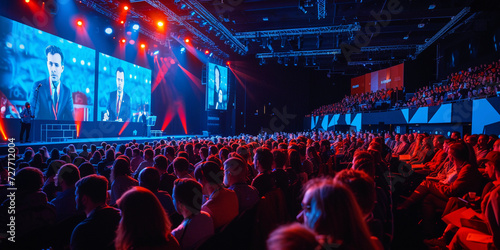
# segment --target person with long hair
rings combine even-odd
[[[118,205],[121,212],[122,218],[116,231],[115,246],[116,250],[143,249],[147,249],[151,250],[158,249],[180,249],[179,244],[175,238],[171,235],[171,223],[161,204],[153,193],[147,189],[142,187],[134,187],[123,195],[118,201]]]
[[[354,196],[350,190],[342,184],[329,178],[317,178],[307,182],[302,203],[303,210],[298,216],[299,221],[303,221],[303,224],[317,233],[324,246],[341,249],[381,249],[380,242],[376,239],[371,237],[360,208]]]

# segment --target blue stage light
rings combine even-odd
[[[135,24],[132,26],[133,30],[137,31],[139,29],[139,25],[137,24]]]
[[[184,53],[186,49],[183,47],[180,49],[181,54],[182,53]]]
[[[113,33],[113,29],[109,27],[105,29],[105,33],[109,35]]]
[[[155,50],[157,51],[154,51],[153,55],[158,55],[159,54],[159,50]]]

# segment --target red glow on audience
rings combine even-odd
[[[6,132],[4,128],[4,119],[0,119],[0,132],[2,136],[3,139],[5,140],[9,139],[8,138],[6,134]]]
[[[127,119],[127,122],[126,120],[122,127],[118,135],[121,135],[130,122],[130,119]]]
[[[185,38],[184,42],[185,40],[185,43],[189,43],[190,41],[190,39],[189,38]]]

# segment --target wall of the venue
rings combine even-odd
[[[443,104],[439,106],[425,107],[378,112],[366,113],[360,113],[340,115],[341,114],[308,117],[304,118],[309,122],[311,129],[334,130],[336,125],[349,125],[353,127],[358,131],[363,130],[374,130],[371,128],[383,130],[397,130],[396,126],[404,127],[403,131],[416,131],[437,132],[442,134],[446,134],[451,131],[461,131],[471,129],[472,134],[500,134],[500,97],[481,99]],[[389,129],[386,125],[392,125]]]

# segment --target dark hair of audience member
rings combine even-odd
[[[96,164],[101,161],[101,154],[99,150],[98,150],[94,152],[90,161],[91,163]]]
[[[303,171],[299,153],[298,152],[298,151],[293,149],[289,149],[288,151],[289,157],[289,166],[294,170],[296,174],[302,173]]]
[[[159,156],[155,156],[153,160],[154,160],[154,167],[163,172],[167,171],[168,165],[168,160],[165,156],[161,155],[157,155]]]
[[[173,166],[174,170],[178,171],[179,172],[183,172],[188,171],[190,165],[188,159],[187,159],[183,157],[176,157],[173,162]]]
[[[76,184],[77,193],[80,197],[87,196],[94,203],[99,204],[103,204],[106,202],[107,196],[108,182],[106,178],[102,176],[97,175],[93,174],[95,175],[90,175],[80,179]]]
[[[105,156],[105,160],[108,161],[114,161],[115,159],[115,155],[113,154],[115,154],[114,150],[110,149],[108,149],[107,151],[106,149]]]
[[[122,158],[117,158],[119,159],[116,159],[111,170],[111,172],[110,179],[111,183],[118,177],[122,176],[126,176],[126,175],[130,176],[132,172],[131,171],[130,164],[126,159]]]
[[[262,168],[266,171],[268,171],[272,170],[273,159],[273,155],[271,151],[267,148],[263,147],[258,147],[255,152],[255,158],[259,163]]]
[[[356,151],[353,158],[353,162],[352,169],[359,170],[363,171],[373,178],[375,175],[375,167],[373,157],[368,151]]]
[[[70,186],[74,185],[80,178],[80,174],[79,170],[74,164],[68,163],[61,166],[61,167],[58,171],[57,176],[63,180],[64,180],[67,185]]]
[[[316,238],[316,234],[308,228],[298,223],[292,223],[294,224],[284,225],[279,227],[272,232],[266,242],[268,250],[298,250],[309,249],[313,250],[318,248],[320,245]]]
[[[134,187],[122,195],[118,202],[118,206],[121,211],[122,218],[119,225],[116,233],[115,244],[116,249],[121,250],[127,250],[136,248],[141,249],[149,249],[149,247],[157,247],[166,245],[171,240],[176,240],[170,235],[171,231],[171,223],[162,206],[154,194],[148,189],[141,187]]]
[[[72,163],[71,158],[69,155],[63,155],[60,157],[60,161],[61,160],[67,163]]]
[[[148,148],[144,150],[144,156],[145,160],[153,160],[154,156],[154,151],[152,149]]]
[[[210,155],[207,159],[207,161],[213,162],[222,167],[222,161],[215,155]]]
[[[342,242],[342,247],[349,249],[375,249],[374,243],[372,242],[369,230],[364,220],[360,209],[354,196],[350,190],[342,184],[326,178],[317,178],[310,181],[306,184],[304,199],[309,196],[310,200],[305,205],[310,207],[310,218],[306,222],[306,226],[314,230],[317,234],[325,236],[330,239]]]
[[[202,191],[202,185],[194,180],[184,178],[186,179],[179,179],[175,180],[174,184],[173,193],[173,197],[176,203],[180,203],[190,210],[191,213],[196,214],[200,212],[201,210],[203,196]]]
[[[160,182],[160,175],[158,170],[152,167],[146,167],[140,172],[138,180],[140,186],[146,188],[152,192],[154,193],[158,191]]]
[[[16,174],[16,187],[18,192],[22,194],[27,193],[31,193],[39,191],[42,188],[43,184],[43,176],[42,172],[38,169],[33,167],[24,167],[23,169],[19,170]]]
[[[284,169],[285,166],[288,158],[287,155],[286,150],[284,149],[276,149],[272,150],[274,162],[275,169]]]
[[[209,161],[205,161],[207,162],[204,162],[195,169],[194,174],[196,180],[200,181],[204,179],[209,183],[212,184],[221,185],[223,182],[223,171],[219,165],[217,163]]]
[[[349,170],[345,169],[336,174],[334,181],[338,181],[350,188],[353,193],[364,216],[370,215],[375,205],[376,197],[375,187],[375,183],[372,177],[362,171],[354,170]]]
[[[50,157],[52,160],[56,160],[60,158],[60,153],[58,149],[54,148],[51,150]]]
[[[79,167],[80,174],[82,178],[93,174],[96,174],[94,166],[90,163],[88,162],[84,162],[86,163],[82,163]]]

